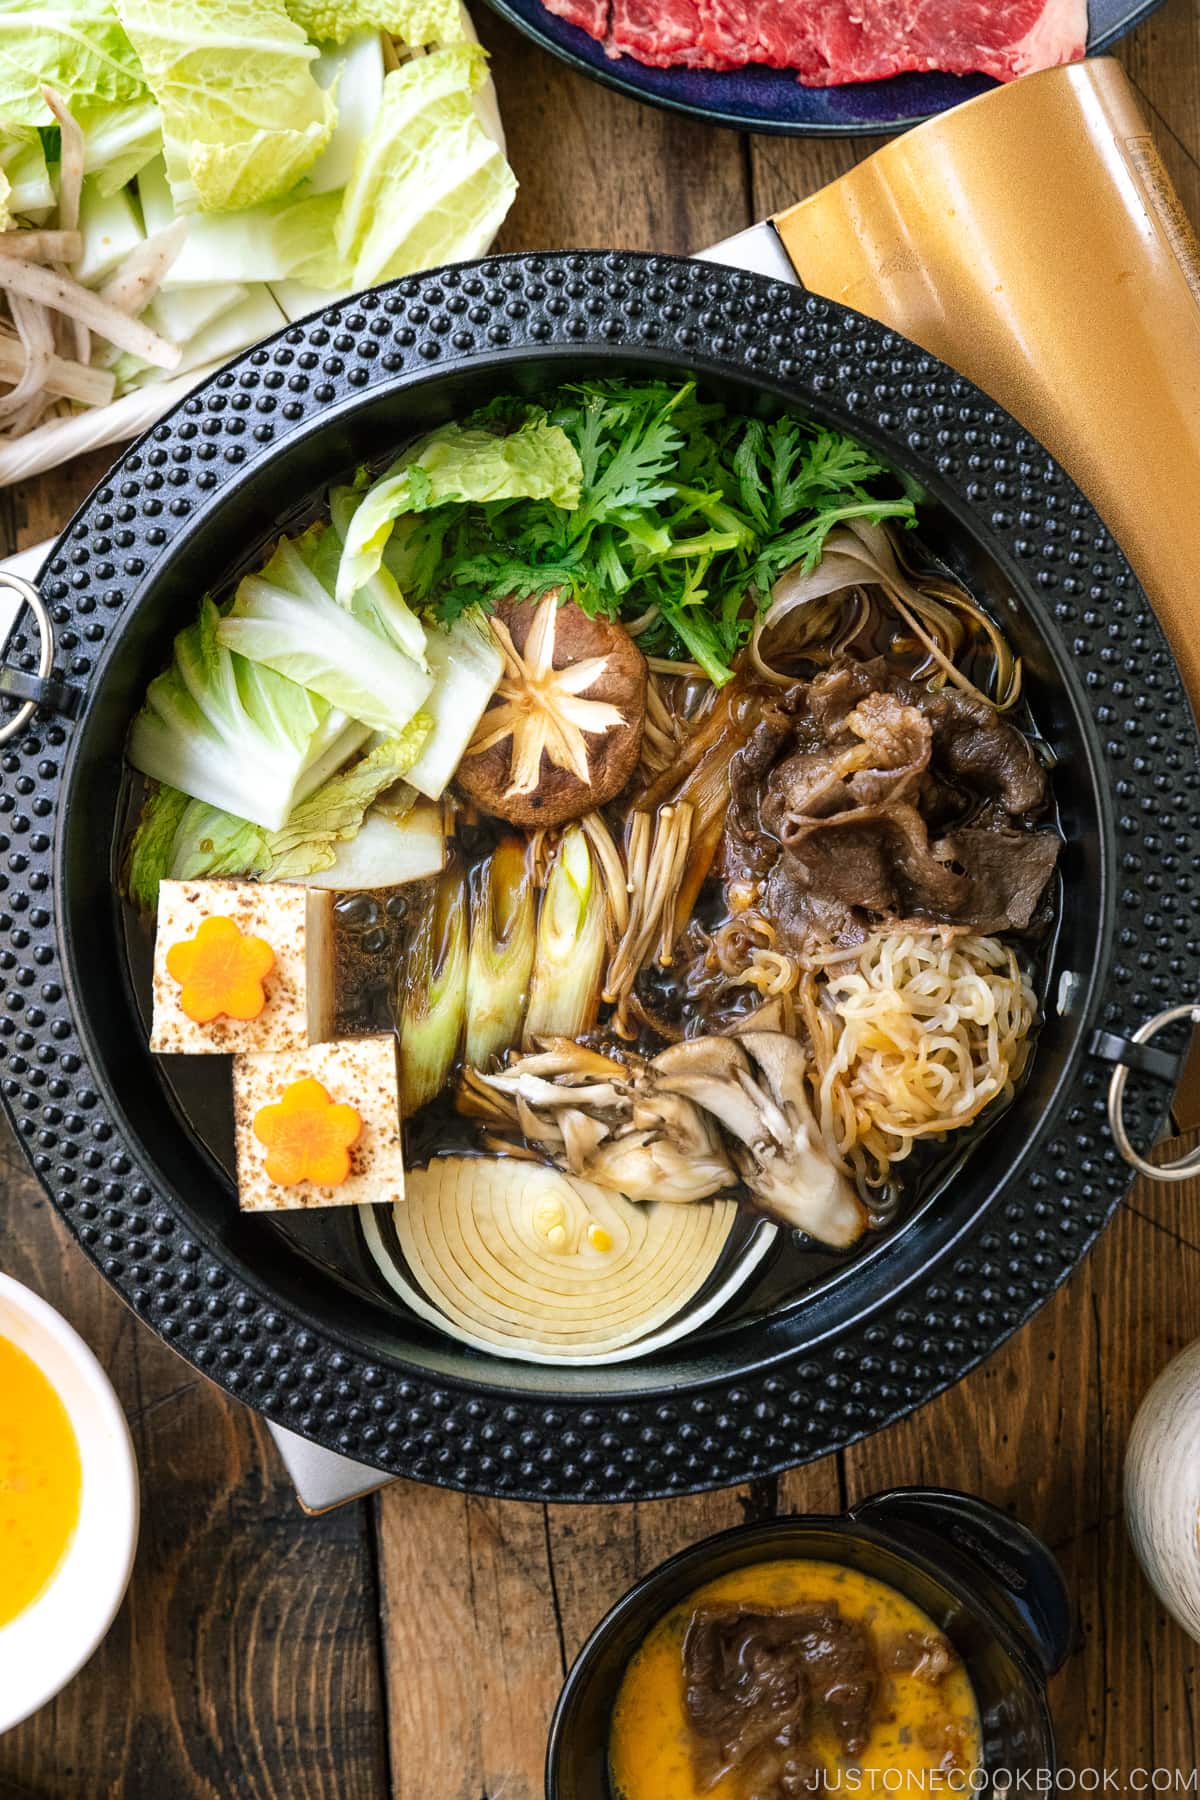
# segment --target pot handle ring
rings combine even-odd
[[[1161,1183],[1179,1183],[1200,1175],[1200,1145],[1176,1161],[1159,1165],[1152,1164],[1133,1147],[1126,1130],[1124,1119],[1124,1097],[1131,1066],[1139,1066],[1134,1059],[1115,1062],[1110,1080],[1107,1099],[1108,1120],[1114,1142],[1125,1161],[1147,1179]],[[1195,1025],[1200,1024],[1200,1002],[1189,1002],[1167,1008],[1142,1023],[1130,1036],[1128,1043],[1142,1047],[1169,1025],[1188,1019]]]
[[[1074,1633],[1071,1606],[1065,1579],[1051,1551],[1032,1531],[980,1497],[948,1489],[905,1486],[870,1496],[849,1509],[848,1518],[872,1525],[944,1565],[948,1554],[953,1556],[960,1573],[967,1564],[972,1582],[991,1600],[1028,1647],[1045,1677],[1056,1673],[1068,1655]]]
[[[36,675],[0,663],[0,695],[19,699],[23,703],[9,716],[0,718],[0,744],[6,742],[22,731],[40,705],[47,705],[57,712],[72,715],[76,710],[80,696],[78,690],[51,678],[54,656],[53,630],[49,612],[37,591],[30,582],[10,571],[0,570],[0,588],[12,591],[34,616],[39,638],[39,651]]]

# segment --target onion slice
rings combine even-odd
[[[405,1200],[393,1209],[395,1230],[408,1275],[388,1255],[372,1212],[362,1213],[367,1239],[388,1278],[418,1314],[460,1341],[522,1361],[593,1362],[624,1359],[691,1330],[722,1305],[770,1246],[773,1227],[757,1227],[731,1275],[697,1307],[689,1307],[720,1264],[739,1214],[735,1201],[718,1200],[694,1205],[636,1204],[594,1184],[538,1163],[509,1157],[448,1156],[408,1173]]]

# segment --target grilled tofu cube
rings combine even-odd
[[[388,1034],[321,1044],[282,1054],[244,1054],[234,1058],[233,1075],[239,1207],[246,1213],[361,1204],[391,1204],[404,1199],[404,1175],[395,1035]],[[288,1186],[272,1180],[265,1168],[270,1149],[256,1134],[255,1123],[262,1108],[279,1104],[291,1085],[307,1077],[316,1078],[334,1104],[354,1107],[362,1121],[362,1132],[350,1150],[350,1174],[334,1187],[303,1178]]]
[[[334,999],[332,893],[296,885],[227,880],[165,881],[160,883],[153,974],[153,1016],[149,1048],[158,1053],[284,1052],[299,1049],[332,1035]],[[205,919],[230,918],[244,935],[264,940],[274,954],[274,966],[262,981],[265,1004],[256,1018],[239,1019],[221,1015],[199,1024],[182,1007],[182,984],[168,970],[167,959],[173,946],[193,940]]]

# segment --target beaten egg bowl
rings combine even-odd
[[[98,1360],[74,1329],[44,1301],[12,1279],[0,1273],[0,1338],[29,1360],[50,1385],[65,1411],[78,1451],[78,1515],[59,1558],[40,1590],[24,1598],[19,1610],[0,1627],[0,1733],[10,1729],[50,1700],[83,1666],[103,1639],[121,1604],[131,1574],[138,1536],[139,1498],[136,1463],[128,1426],[114,1391]]]

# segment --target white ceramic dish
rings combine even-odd
[[[30,1357],[50,1381],[65,1406],[78,1440],[82,1467],[82,1491],[79,1523],[57,1572],[39,1598],[0,1630],[0,1735],[47,1703],[82,1667],[105,1636],[121,1604],[131,1574],[138,1535],[139,1499],[136,1462],[127,1422],[109,1380],[92,1352],[70,1325],[46,1303],[13,1279],[0,1274],[0,1333]]]
[[[1125,1510],[1131,1541],[1147,1577],[1165,1607],[1190,1636],[1200,1643],[1200,1343],[1198,1339],[1163,1371],[1143,1401],[1131,1430],[1125,1466]]]

